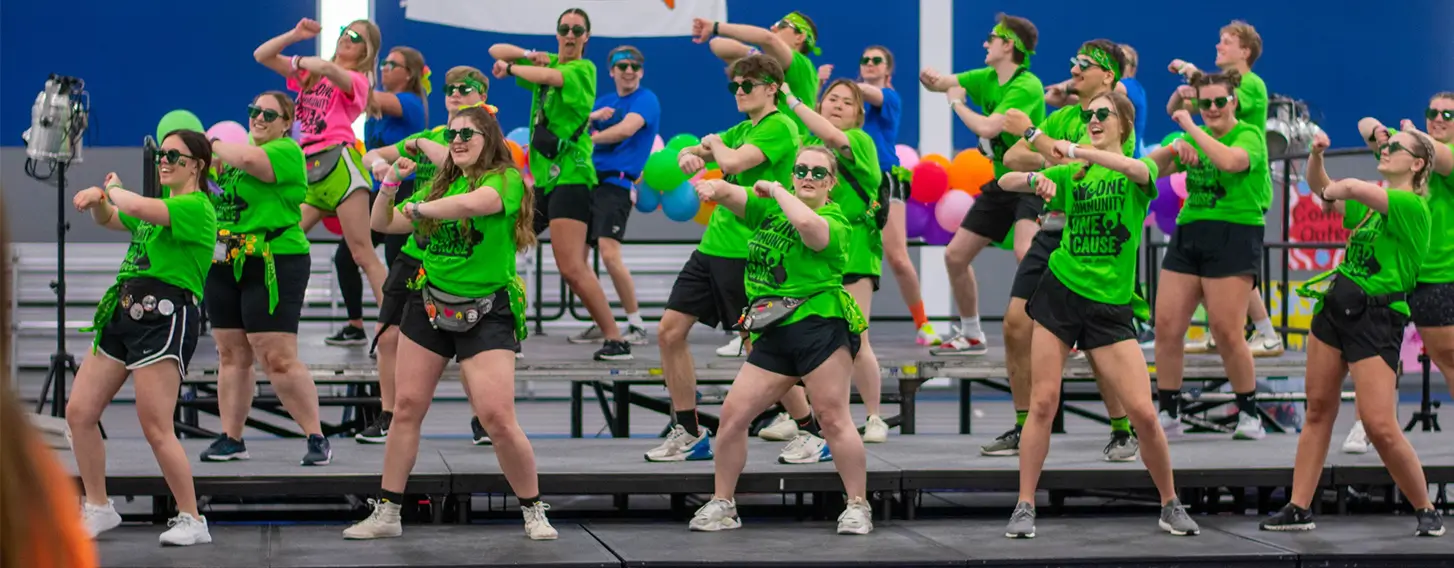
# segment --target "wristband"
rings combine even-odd
[[[719,33],[719,29],[720,21],[714,21],[713,24],[712,35],[715,36],[721,35]]]
[[[1029,173],[1027,178],[1027,182],[1030,188],[1035,189],[1036,173],[1034,172]]]
[[[374,169],[375,168],[382,163],[387,165],[389,163],[381,157],[375,159],[375,161],[371,164],[370,169]]]
[[[291,58],[291,67],[293,71],[298,71],[300,67],[300,61],[302,56],[296,55]]]
[[[1067,153],[1068,157],[1072,159],[1076,159],[1076,151],[1077,145],[1070,145]]]
[[[506,73],[507,76],[513,76],[513,69],[514,63],[512,62],[507,62],[507,66]]]

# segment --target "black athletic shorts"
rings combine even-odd
[[[514,352],[519,344],[516,334],[515,317],[511,309],[508,291],[503,289],[494,294],[494,305],[490,312],[484,314],[473,328],[463,333],[454,333],[437,329],[433,326],[425,308],[422,294],[412,294],[408,298],[399,330],[405,337],[448,360],[452,358],[462,361],[484,352],[494,350],[506,350]]]
[[[614,184],[603,183],[598,185],[591,195],[588,243],[594,247],[600,238],[608,238],[619,242],[623,241],[627,224],[633,205],[631,199],[631,190]]]
[[[748,304],[745,287],[745,275],[746,259],[734,259],[709,255],[694,250],[677,277],[670,293],[666,308],[695,317],[703,324],[714,328],[720,324],[723,330],[731,329],[737,322]]]
[[[1416,326],[1423,327],[1437,327],[1454,326],[1454,283],[1419,283],[1409,297],[1408,302],[1412,315],[1412,319]]]
[[[1375,356],[1380,357],[1396,372],[1399,368],[1402,342],[1409,318],[1389,307],[1389,299],[1370,299],[1356,283],[1338,276],[1322,301],[1321,309],[1314,315],[1310,327],[1311,334],[1324,343],[1342,352],[1342,359],[1348,363],[1355,363]]]
[[[1264,237],[1264,227],[1215,221],[1198,221],[1175,227],[1162,266],[1165,270],[1207,278],[1220,278],[1244,275],[1251,275],[1256,283],[1260,278]]]
[[[911,192],[911,187],[909,182],[903,181],[896,176],[889,172],[884,172],[882,178],[881,187],[887,188],[887,193],[891,202],[896,201],[901,202],[905,202],[910,198]]]
[[[205,303],[209,321],[214,329],[240,329],[248,333],[278,332],[297,334],[311,271],[311,261],[309,253],[288,255],[274,255],[274,261],[278,292],[278,303],[275,309],[269,314],[269,295],[266,282],[266,263],[261,257],[248,257],[245,261],[241,280],[235,279],[233,265],[229,263],[214,263],[209,270],[204,290]]]
[[[1033,296],[1027,304],[1026,311],[1031,318],[1069,346],[1085,352],[1127,340],[1133,340],[1138,336],[1134,323],[1134,314],[1130,305],[1116,305],[1093,301],[1072,291],[1051,271],[1047,270]]]
[[[962,221],[961,228],[984,237],[996,243],[1004,240],[1017,221],[1024,220],[1036,220],[1044,208],[1044,199],[1037,195],[1006,191],[1000,188],[997,180],[992,180],[981,187],[981,193],[975,200],[973,205]]]
[[[815,370],[840,348],[846,347],[850,356],[855,358],[862,343],[859,335],[850,333],[847,321],[840,318],[825,318],[818,316],[809,316],[799,321],[786,325],[769,328],[753,344],[753,350],[748,354],[747,363],[771,372],[793,377],[803,377]]]
[[[591,220],[591,189],[585,185],[556,185],[548,195],[538,185],[535,190],[535,204],[534,227],[537,235],[547,231],[550,221],[561,218],[577,220],[589,224]]]
[[[1019,298],[1027,301],[1032,298],[1042,278],[1049,270],[1048,264],[1051,253],[1059,247],[1064,229],[1049,231],[1042,230],[1037,232],[1026,255],[1019,264],[1012,284],[1011,293],[1011,298]]]
[[[195,351],[200,333],[201,313],[192,294],[178,287],[147,278],[140,278],[124,282],[114,314],[102,329],[97,352],[124,365],[129,370],[137,370],[168,359],[175,360],[181,375],[185,376],[187,366]]]
[[[417,277],[421,266],[421,261],[407,254],[400,253],[389,269],[387,277],[382,289],[383,298],[380,303],[379,324],[397,327],[401,323],[409,298],[418,294],[408,286],[409,282]]]
[[[872,291],[877,292],[880,288],[880,276],[868,274],[845,274],[842,280],[844,286],[850,285],[864,279],[870,279],[872,282]]]

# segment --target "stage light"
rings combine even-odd
[[[1323,130],[1311,119],[1308,103],[1275,94],[1270,97],[1266,127],[1266,141],[1268,157],[1274,160],[1293,154],[1298,155],[1306,154],[1316,136]]]

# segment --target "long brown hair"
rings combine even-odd
[[[1133,133],[1135,121],[1135,108],[1132,102],[1124,95],[1113,90],[1099,95],[1084,103],[1082,109],[1088,109],[1097,100],[1104,98],[1109,99],[1115,111],[1115,117],[1117,118],[1120,132],[1120,142],[1123,146]],[[1087,161],[1082,167],[1072,178],[1077,181],[1083,179],[1091,166]]]
[[[423,77],[426,67],[426,62],[421,52],[414,48],[406,46],[396,46],[390,50],[390,54],[399,53],[404,60],[404,65],[409,77],[404,90],[415,94],[421,100],[424,112],[424,123],[428,125],[428,94],[423,87]],[[381,116],[381,110],[371,96],[369,102],[368,115],[376,117]]]
[[[360,19],[350,23],[346,28],[350,28],[357,24],[362,25],[365,31],[362,35],[365,41],[366,51],[359,61],[351,62],[339,62],[336,51],[331,61],[347,69],[362,73],[368,78],[370,87],[366,108],[374,108],[372,87],[376,81],[376,76],[381,38],[381,32],[377,25],[366,19]],[[299,93],[300,97],[324,79],[322,73],[310,73],[307,78],[302,84]]]
[[[455,181],[466,175],[471,180],[477,180],[489,174],[504,174],[511,170],[518,170],[496,117],[482,106],[461,108],[453,119],[467,118],[474,127],[482,132],[483,146],[476,162],[462,167],[454,162],[452,154],[439,166],[425,201],[434,201],[444,196]],[[515,243],[517,252],[522,252],[535,244],[533,191],[527,189],[523,194],[521,205],[514,224]],[[437,230],[439,223],[433,219],[426,219],[419,222],[416,231],[427,236]],[[460,231],[466,235],[470,229],[469,222],[460,222]],[[502,187],[501,198],[505,198]]]
[[[865,119],[864,98],[861,90],[855,81],[845,78],[840,78],[833,81],[825,88],[821,92],[815,108],[821,110],[828,95],[836,88],[843,85],[849,89],[853,107],[856,109],[856,118],[853,124],[853,128],[857,128],[862,127]]]

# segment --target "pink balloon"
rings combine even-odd
[[[224,142],[243,144],[249,144],[249,134],[245,127],[238,123],[233,121],[222,121],[212,126],[206,133],[208,139],[219,139]]]
[[[973,204],[974,198],[964,191],[947,191],[935,207],[935,219],[938,225],[946,231],[952,232],[960,227],[961,223]]]
[[[657,135],[654,140],[651,150],[652,154],[653,153],[660,150],[664,148],[664,142],[660,135]]]
[[[896,154],[899,160],[901,167],[911,170],[919,163],[920,158],[917,152],[912,148],[907,145],[900,144],[895,147]]]
[[[1186,186],[1186,182],[1187,174],[1184,172],[1179,172],[1170,176],[1169,176],[1173,192],[1179,197],[1183,199],[1187,198],[1188,194]]]

